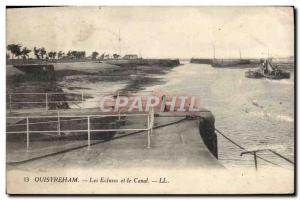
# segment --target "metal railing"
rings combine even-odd
[[[97,95],[102,95],[104,96],[111,95],[117,98],[124,95],[129,95],[133,96],[135,93],[131,91],[122,92],[118,91],[119,92],[104,92],[86,93],[82,92],[78,93],[74,92],[71,93],[67,92],[35,93],[9,93],[7,94],[8,100],[8,109],[10,113],[14,108],[15,110],[14,105],[19,104],[23,104],[44,105],[44,109],[47,111],[49,109],[49,105],[51,104],[64,103],[72,103],[74,104],[81,109],[82,108],[84,108],[84,103],[88,98],[89,97]],[[51,96],[52,97],[56,95],[62,95],[59,97],[63,97],[65,98],[72,95],[74,100],[66,100],[68,99],[60,100],[51,100]],[[14,101],[14,96],[19,96],[17,99],[21,98],[25,99],[31,97],[31,98],[40,99],[40,101]],[[139,93],[151,93],[154,91],[142,91]],[[98,102],[98,100],[89,100],[89,102]],[[76,98],[73,97],[75,96]]]
[[[257,158],[258,158],[270,164],[281,167],[281,166],[264,158],[260,155],[256,155],[260,152],[268,151],[281,158],[285,160],[291,164],[294,164],[294,162],[284,156],[280,154],[274,150],[270,149],[262,149],[254,150],[250,151],[245,148],[236,142],[234,141],[219,130],[216,128],[215,127],[215,132],[219,134],[225,138],[227,140],[242,150],[244,151],[240,153],[240,156],[242,156],[245,154],[249,154],[253,155],[254,161],[254,165],[256,170],[258,170],[258,165]]]
[[[292,164],[294,164],[294,162],[282,155],[275,151],[271,149],[257,149],[259,150],[245,151],[240,154],[240,156],[243,156],[245,154],[249,154],[253,155],[254,161],[254,165],[256,170],[258,170],[258,166],[257,157],[258,157],[257,153],[262,152],[270,152],[279,157]]]
[[[58,115],[46,116],[41,116],[11,117],[7,117],[7,119],[18,119],[22,120],[26,119],[25,123],[17,124],[13,124],[7,125],[7,127],[26,126],[25,130],[10,131],[6,131],[7,134],[13,134],[26,133],[26,150],[29,151],[30,145],[30,134],[35,133],[41,133],[39,134],[48,133],[56,133],[60,136],[62,132],[74,133],[79,132],[87,132],[87,149],[90,149],[91,143],[91,132],[107,132],[130,131],[148,131],[147,138],[147,148],[151,148],[151,136],[150,136],[153,131],[154,121],[154,113],[152,108],[148,113],[124,114],[115,114],[93,115],[86,115],[68,116],[66,115],[62,116]],[[141,116],[147,116],[147,127],[137,128],[112,128],[102,129],[100,128],[92,129],[91,124],[91,119],[99,118],[112,117],[118,117],[118,121],[122,116],[126,117]],[[61,129],[61,123],[64,121],[75,121],[78,120],[86,120],[86,129]],[[55,130],[30,130],[31,125],[38,124],[49,124],[51,123],[57,123]],[[50,119],[57,118],[57,121],[34,122],[30,122],[30,119],[46,119]],[[66,118],[66,120],[62,119]]]

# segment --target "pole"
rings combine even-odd
[[[90,150],[90,117],[89,115],[87,119],[88,121],[88,150]]]
[[[166,97],[164,94],[162,97],[162,100],[160,112],[164,112],[165,111],[166,103]]]
[[[10,113],[12,109],[11,100],[11,94],[9,94],[9,107]]]
[[[120,28],[119,30],[118,40],[119,44],[119,53],[120,57],[122,52],[121,51],[121,39]]]
[[[83,92],[81,92],[81,108],[83,108],[84,104],[84,99]]]
[[[215,58],[215,46],[213,44],[213,58],[215,61],[216,56]]]
[[[253,153],[254,157],[255,166],[256,172],[258,170],[257,163],[257,156],[255,150]]]
[[[27,128],[26,133],[26,143],[27,151],[29,151],[29,119],[27,116],[26,121],[26,130]]]
[[[153,135],[153,131],[154,121],[154,110],[152,106],[150,108],[150,134]]]
[[[60,121],[59,111],[57,112],[58,118],[58,135],[61,136],[61,127],[60,124],[61,126]]]
[[[48,109],[48,95],[49,94],[45,93],[45,105],[46,103],[45,108],[47,112]]]
[[[254,157],[254,162],[256,172],[258,169],[257,157],[257,153],[258,149],[257,151],[246,151],[241,153],[240,155],[243,156],[245,154],[252,154]],[[261,156],[260,158],[262,159]]]
[[[119,114],[118,119],[120,122],[120,109],[118,109],[118,116]],[[119,90],[117,94],[117,99],[119,99]]]
[[[150,113],[147,118],[147,123],[148,121],[147,125],[148,123],[148,127],[147,142],[147,148],[150,148],[151,143],[150,132]]]

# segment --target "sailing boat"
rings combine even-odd
[[[283,71],[279,69],[278,70],[278,66],[274,66],[268,58],[263,64],[263,76],[270,79],[282,79],[286,78],[289,79],[290,77],[290,73],[285,71]]]
[[[271,79],[289,79],[290,77],[290,73],[279,69],[278,66],[274,66],[271,62],[271,59],[267,59],[261,62],[260,69],[259,69],[255,71],[248,70],[250,71],[245,72],[245,76],[248,78],[260,78],[265,77]]]
[[[249,59],[242,59],[241,54],[241,50],[239,50],[239,54],[240,58],[238,59],[216,59],[215,56],[215,46],[213,46],[214,58],[211,63],[213,67],[217,67],[220,68],[224,67],[228,68],[233,67],[250,67],[249,64],[251,64]]]

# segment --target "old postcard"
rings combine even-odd
[[[119,7],[100,6],[88,7],[67,6],[63,7],[6,7],[6,190],[8,194],[205,194],[294,194],[294,168],[295,164],[294,139],[295,102],[294,25],[294,8],[281,6],[249,7]]]

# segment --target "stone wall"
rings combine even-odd
[[[215,120],[213,114],[210,112],[204,112],[203,114],[202,112],[199,121],[199,128],[200,134],[205,144],[211,153],[217,158],[218,158],[218,151],[217,136],[215,132]]]

